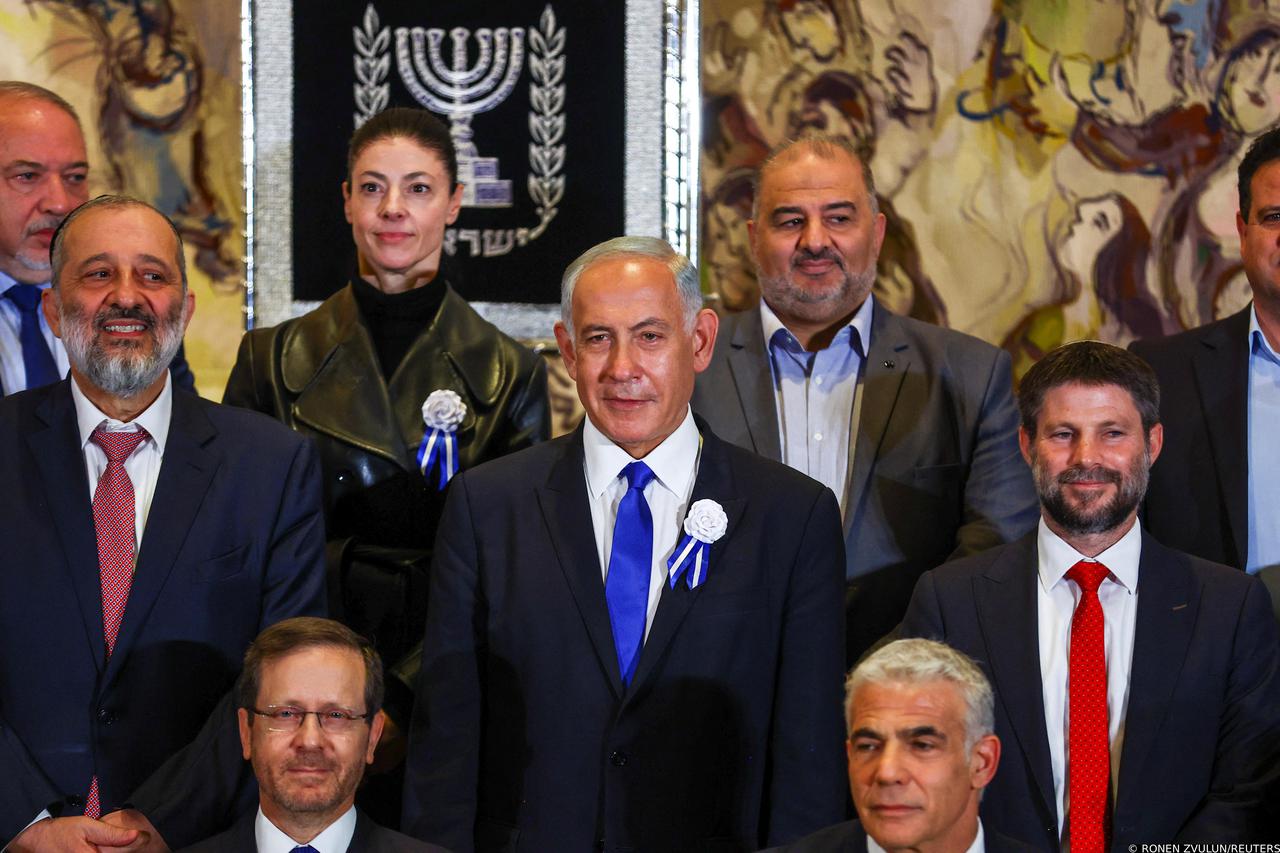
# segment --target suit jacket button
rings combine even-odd
[[[622,767],[626,765],[628,760],[627,753],[616,750],[609,755],[609,760],[612,765],[616,767]]]
[[[116,718],[114,714],[105,708],[102,708],[98,710],[97,716],[99,721],[106,725],[112,724]]]
[[[345,483],[351,476],[351,472],[345,469],[338,471],[335,476],[336,481],[339,483]]]

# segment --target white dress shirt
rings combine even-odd
[[[964,853],[985,853],[985,841],[983,827],[979,818],[976,836],[972,843]],[[872,838],[869,834],[867,837],[867,847],[868,853],[886,853],[885,849]]]
[[[837,497],[843,512],[854,431],[853,415],[859,378],[872,331],[873,298],[868,296],[847,325],[840,329],[826,349],[807,352],[766,303],[761,302],[762,329],[769,354],[783,462],[829,487]]]
[[[1065,853],[1069,846],[1065,833],[1069,802],[1067,795],[1068,737],[1069,729],[1068,684],[1071,620],[1081,592],[1077,584],[1064,576],[1079,560],[1089,560],[1052,532],[1042,518],[1039,524],[1037,604],[1039,655],[1047,733],[1058,816],[1059,837]],[[1110,571],[1099,587],[1098,596],[1103,611],[1112,794],[1118,789],[1135,633],[1141,537],[1141,526],[1135,521],[1122,538],[1094,559]]]
[[[667,561],[678,542],[697,471],[700,451],[700,438],[690,410],[681,425],[642,460],[656,476],[643,490],[653,519],[652,567],[645,624],[645,638],[650,628],[668,575]],[[607,580],[614,525],[619,504],[627,491],[627,480],[619,475],[625,466],[636,460],[601,433],[587,417],[584,424],[584,468],[594,534],[603,577]]]
[[[3,388],[3,394],[8,395],[27,389],[26,374],[20,338],[21,316],[17,306],[8,298],[3,295],[9,288],[18,282],[4,272],[0,272],[0,384]],[[48,326],[42,311],[38,312],[41,330],[52,354],[60,376],[66,376],[69,369],[69,363],[64,346]],[[49,283],[38,285],[43,289],[48,289]]]
[[[132,484],[135,502],[135,562],[157,483],[169,429],[172,410],[172,379],[169,371],[165,371],[165,382],[161,392],[154,402],[131,422],[124,423],[104,415],[83,393],[73,377],[70,382],[76,413],[82,450],[87,472],[91,501],[98,483],[108,464],[105,451],[90,439],[95,429],[101,425],[108,431],[135,431],[140,427],[145,428],[150,437],[139,444],[123,465]]]
[[[307,843],[319,853],[345,853],[349,846],[353,837],[357,819],[356,809],[353,805],[340,817]],[[260,807],[255,820],[255,837],[258,853],[288,853],[300,845],[277,827],[265,816]]]

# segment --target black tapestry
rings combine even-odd
[[[324,4],[294,3],[293,230],[294,299],[322,300],[343,285],[356,257],[350,230],[343,217],[340,184],[345,177],[346,144],[356,125],[387,106],[421,106],[449,124],[459,155],[459,178],[465,185],[464,205],[457,222],[446,231],[444,246],[449,278],[469,300],[514,303],[557,303],[559,278],[568,262],[594,243],[623,234],[625,3],[582,0],[375,0],[333,0]]]

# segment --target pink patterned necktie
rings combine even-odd
[[[142,428],[132,431],[108,431],[98,427],[89,439],[105,452],[107,459],[107,466],[95,489],[92,503],[99,559],[104,636],[107,659],[112,654],[119,632],[131,585],[134,568],[136,522],[134,488],[123,464],[149,434]],[[86,798],[85,815],[96,818],[100,816],[98,781],[94,775]]]
[[[1080,561],[1067,572],[1066,577],[1076,582],[1082,594],[1073,614],[1069,655],[1068,706],[1069,710],[1068,753],[1069,836],[1072,853],[1104,853],[1109,839],[1109,791],[1110,771],[1109,728],[1103,610],[1097,592],[1109,570],[1098,562]]]

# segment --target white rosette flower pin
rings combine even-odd
[[[458,454],[456,431],[466,414],[466,406],[459,394],[449,389],[439,389],[431,393],[423,403],[422,410],[426,430],[417,454],[418,467],[429,483],[433,480],[429,472],[434,467],[438,469],[437,488],[442,491],[458,469]]]
[[[680,577],[684,575],[689,589],[694,589],[704,583],[709,569],[709,553],[711,544],[723,537],[727,529],[727,517],[722,507],[715,500],[703,499],[696,502],[690,507],[683,525],[685,535],[668,561],[670,586],[674,588]]]

